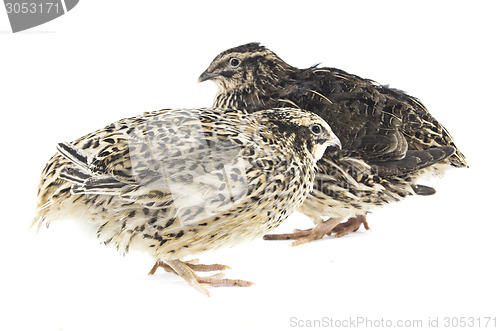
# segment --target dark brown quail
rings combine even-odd
[[[300,239],[293,244],[299,244],[335,233],[339,237],[355,231],[363,224],[367,230],[366,214],[369,210],[392,201],[397,201],[408,195],[430,195],[435,192],[433,188],[416,184],[424,173],[438,174],[451,167],[467,167],[464,156],[456,147],[450,134],[427,110],[418,100],[399,90],[380,85],[371,80],[361,78],[338,69],[314,66],[306,69],[298,69],[286,63],[274,53],[257,43],[250,43],[224,51],[215,58],[206,71],[201,74],[199,81],[212,80],[218,85],[218,92],[213,106],[241,109],[251,112],[274,107],[290,106],[314,112],[326,120],[342,142],[342,151],[329,149],[318,163],[318,170],[313,191],[300,210],[314,220],[317,225],[314,229],[300,230],[288,235],[267,235],[265,239]],[[326,222],[321,221],[323,217],[330,217]],[[347,222],[339,223],[347,218]]]
[[[58,144],[58,153],[51,158],[43,171],[38,193],[38,209],[34,224],[40,225],[69,216],[79,218],[94,226],[98,237],[104,244],[114,246],[124,254],[131,249],[144,251],[152,255],[157,262],[150,274],[160,267],[177,274],[203,293],[209,294],[202,284],[217,286],[250,286],[250,282],[239,280],[221,279],[221,274],[209,277],[200,277],[194,272],[225,269],[224,265],[200,265],[195,261],[181,262],[188,255],[232,245],[261,236],[277,226],[302,203],[312,189],[316,163],[329,145],[339,146],[340,142],[323,119],[314,114],[292,109],[263,110],[249,114],[243,111],[214,109],[183,109],[179,110],[161,110],[121,120],[72,142]]]

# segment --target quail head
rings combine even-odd
[[[258,43],[251,43],[226,50],[218,55],[201,75],[199,81],[213,80],[218,86],[218,92],[213,106],[244,109],[250,112],[276,107],[290,106],[313,112],[325,119],[339,138],[343,147],[341,151],[328,149],[319,164],[313,191],[300,210],[314,220],[318,227],[285,235],[267,235],[265,239],[284,239],[301,238],[293,244],[299,244],[333,234],[339,237],[355,231],[363,224],[367,230],[366,214],[369,210],[392,201],[397,201],[409,195],[430,195],[436,192],[433,188],[417,184],[419,178],[428,173],[439,174],[451,167],[467,167],[465,157],[457,148],[450,134],[427,110],[420,101],[399,90],[380,85],[371,80],[361,78],[338,69],[317,66],[301,69],[289,65],[274,53]],[[324,223],[322,217],[330,217]]]
[[[123,119],[69,143],[62,143],[57,146],[58,153],[49,160],[42,173],[38,194],[38,209],[34,223],[39,225],[69,216],[79,218],[94,226],[99,240],[125,253],[131,249],[144,251],[152,255],[157,262],[150,273],[154,273],[158,267],[176,273],[197,289],[208,295],[203,283],[215,286],[250,286],[250,281],[222,279],[220,275],[201,277],[194,272],[222,270],[224,265],[207,265],[181,261],[185,256],[236,244],[261,236],[277,226],[292,212],[301,205],[313,187],[316,163],[329,145],[340,147],[340,142],[326,122],[317,115],[294,109],[280,109],[264,110],[249,114],[243,111],[224,109],[181,109],[150,112],[136,117]]]

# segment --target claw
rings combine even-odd
[[[359,215],[359,216],[351,218],[349,218],[346,222],[338,224],[333,230],[332,233],[336,233],[335,237],[338,238],[342,237],[351,233],[355,232],[363,225],[366,230],[370,229],[366,220],[366,215]]]
[[[335,237],[339,238],[349,234],[355,232],[363,225],[367,231],[370,229],[366,220],[366,215],[358,215],[360,216],[349,218],[345,223],[340,223],[342,219],[336,218],[331,218],[319,224],[313,228],[305,230],[296,230],[292,233],[284,234],[269,234],[264,236],[264,240],[289,240],[291,239],[296,240],[290,245],[295,246],[301,245],[322,238],[326,235],[329,236],[335,233]]]
[[[205,272],[208,271],[215,271],[229,269],[229,266],[218,264],[207,265],[203,264],[197,264],[198,260],[192,260],[185,262],[176,259],[165,262],[161,261],[157,261],[149,273],[151,276],[155,273],[158,267],[162,267],[165,271],[174,273],[182,277],[186,282],[205,295],[210,296],[209,292],[204,288],[203,283],[215,287],[234,287],[232,286],[247,287],[253,285],[252,282],[236,279],[225,279],[223,273],[218,273],[214,275],[206,277],[201,277],[196,274],[195,271]]]
[[[295,230],[295,232],[291,234],[273,234],[264,236],[264,240],[280,240],[297,239],[292,244],[292,246],[297,246],[309,242],[320,239],[324,236],[331,232],[342,220],[338,218],[331,218],[319,224],[315,227],[311,229],[303,230]]]
[[[208,265],[204,264],[198,264],[199,260],[195,259],[184,262],[182,262],[194,271],[201,272],[217,271],[221,270],[232,269],[226,265],[216,264],[212,264]],[[153,267],[148,274],[153,275],[160,266],[167,272],[175,272],[170,265],[161,261],[157,261]]]

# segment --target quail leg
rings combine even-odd
[[[290,245],[297,246],[309,242],[320,239],[326,235],[330,235],[333,231],[336,226],[342,221],[338,218],[330,218],[313,228],[305,230],[295,230],[294,233],[288,234],[273,234],[265,235],[264,238],[266,240],[281,240],[298,239]]]
[[[367,223],[366,219],[366,215],[358,215],[357,217],[353,217],[348,219],[346,222],[338,224],[338,225],[334,227],[332,231],[329,235],[335,233],[335,237],[339,238],[349,234],[355,232],[359,229],[362,224],[366,230],[370,229]]]
[[[168,271],[171,271],[180,276],[189,284],[202,293],[210,297],[209,293],[202,284],[207,284],[216,287],[234,287],[232,286],[247,287],[253,285],[252,282],[241,280],[227,279],[221,278],[225,275],[221,273],[207,277],[202,277],[198,276],[189,264],[176,259],[165,262],[157,262],[151,271],[153,272],[157,269],[157,265]],[[207,270],[206,265],[198,265],[203,266],[200,271],[222,270],[227,268],[227,266],[215,264],[216,265],[208,265],[208,267],[212,267],[210,270]],[[168,268],[164,268],[163,264],[168,266]],[[216,266],[214,270],[212,266]]]

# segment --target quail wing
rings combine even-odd
[[[252,148],[254,152],[260,150],[259,146],[252,140],[249,133],[240,128],[246,127],[240,123],[227,123],[235,119],[218,118],[219,125],[215,125],[212,117],[209,121],[203,113],[195,110],[176,110],[159,114],[138,125],[131,127],[101,138],[111,143],[91,155],[69,143],[58,144],[58,151],[73,164],[61,172],[60,178],[73,182],[72,192],[79,194],[117,195],[126,202],[137,203],[149,208],[175,208],[181,220],[189,223],[208,217],[229,208],[245,196],[247,192],[246,172],[251,166],[251,161],[242,154],[245,149]]]

